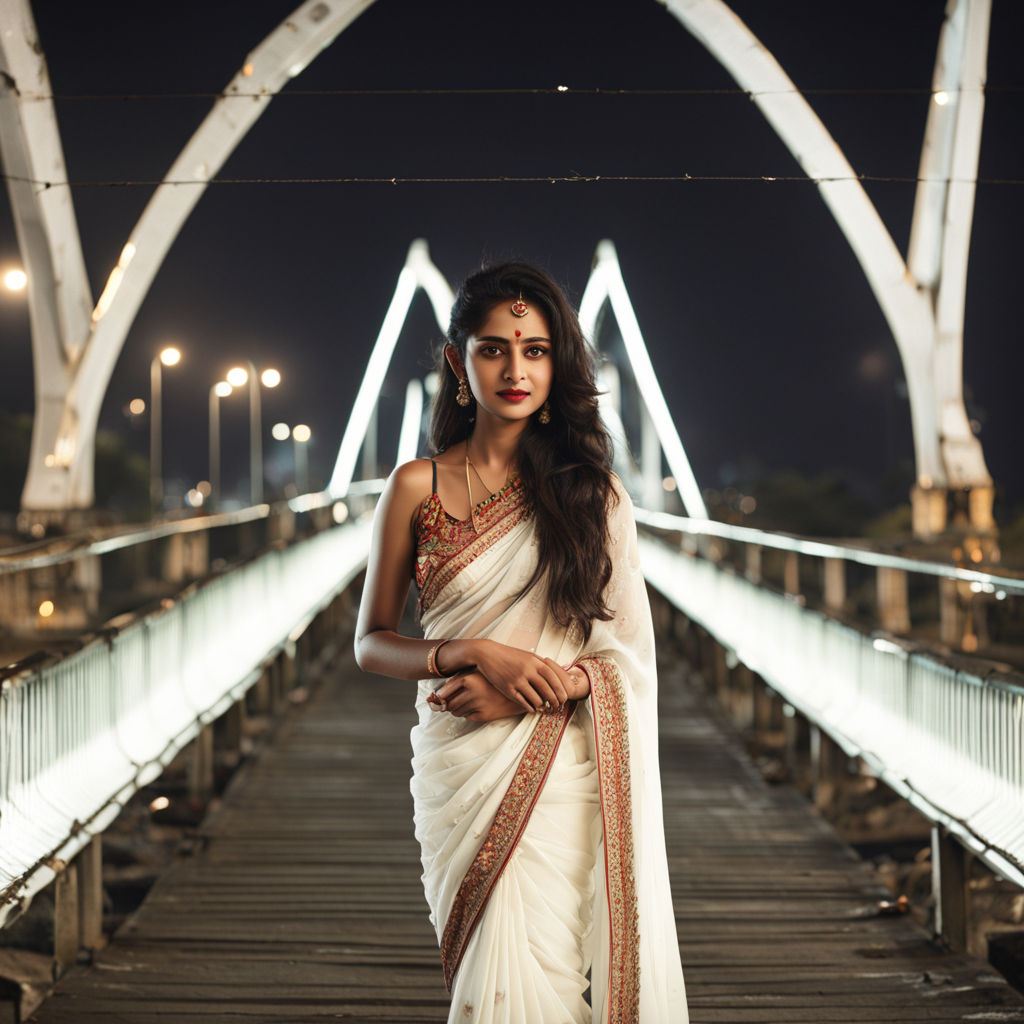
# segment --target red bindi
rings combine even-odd
[[[521,331],[519,330],[515,330],[515,332],[514,332],[516,337],[520,337],[521,335]]]

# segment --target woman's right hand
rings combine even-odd
[[[568,698],[566,687],[556,668],[534,653],[522,650],[492,640],[484,639],[474,642],[477,669],[498,692],[527,711],[544,711],[553,707],[560,708]]]

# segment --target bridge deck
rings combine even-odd
[[[400,684],[362,675],[346,657],[311,700],[284,723],[274,743],[238,772],[221,806],[203,826],[204,846],[169,870],[91,969],[74,968],[32,1019],[39,1024],[192,1021],[213,1024],[259,1021],[296,1023],[336,1019],[424,1023],[446,1020],[447,1002],[419,880],[418,852],[412,836],[407,734],[413,716]],[[692,1021],[724,1024],[999,1020],[1024,1022],[1024,999],[984,964],[937,950],[908,918],[877,917],[874,904],[887,893],[797,792],[764,784],[731,734],[684,684],[682,668],[666,664],[662,674],[663,717],[662,759],[674,895]]]

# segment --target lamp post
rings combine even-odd
[[[211,506],[215,506],[221,499],[220,460],[220,413],[219,400],[231,394],[233,389],[231,384],[225,380],[218,382],[211,387],[209,393],[209,477],[211,489],[210,498]]]
[[[176,366],[181,361],[181,351],[172,345],[161,350],[153,359],[151,363],[150,381],[151,385],[150,404],[151,415],[150,422],[150,501],[153,514],[159,513],[163,500],[162,457],[162,366]]]
[[[233,387],[240,387],[248,383],[249,393],[250,428],[250,501],[253,506],[263,502],[263,469],[260,384],[271,389],[280,383],[281,375],[276,369],[266,367],[258,377],[255,366],[250,360],[246,360],[243,365],[232,368],[227,375],[227,382]]]
[[[296,491],[298,495],[306,494],[309,488],[308,475],[308,458],[306,446],[311,437],[311,428],[305,424],[297,424],[292,430],[291,434],[293,441]]]

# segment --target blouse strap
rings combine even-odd
[[[437,493],[437,472],[436,461],[431,460],[432,468],[432,489],[431,493],[432,495]]]

